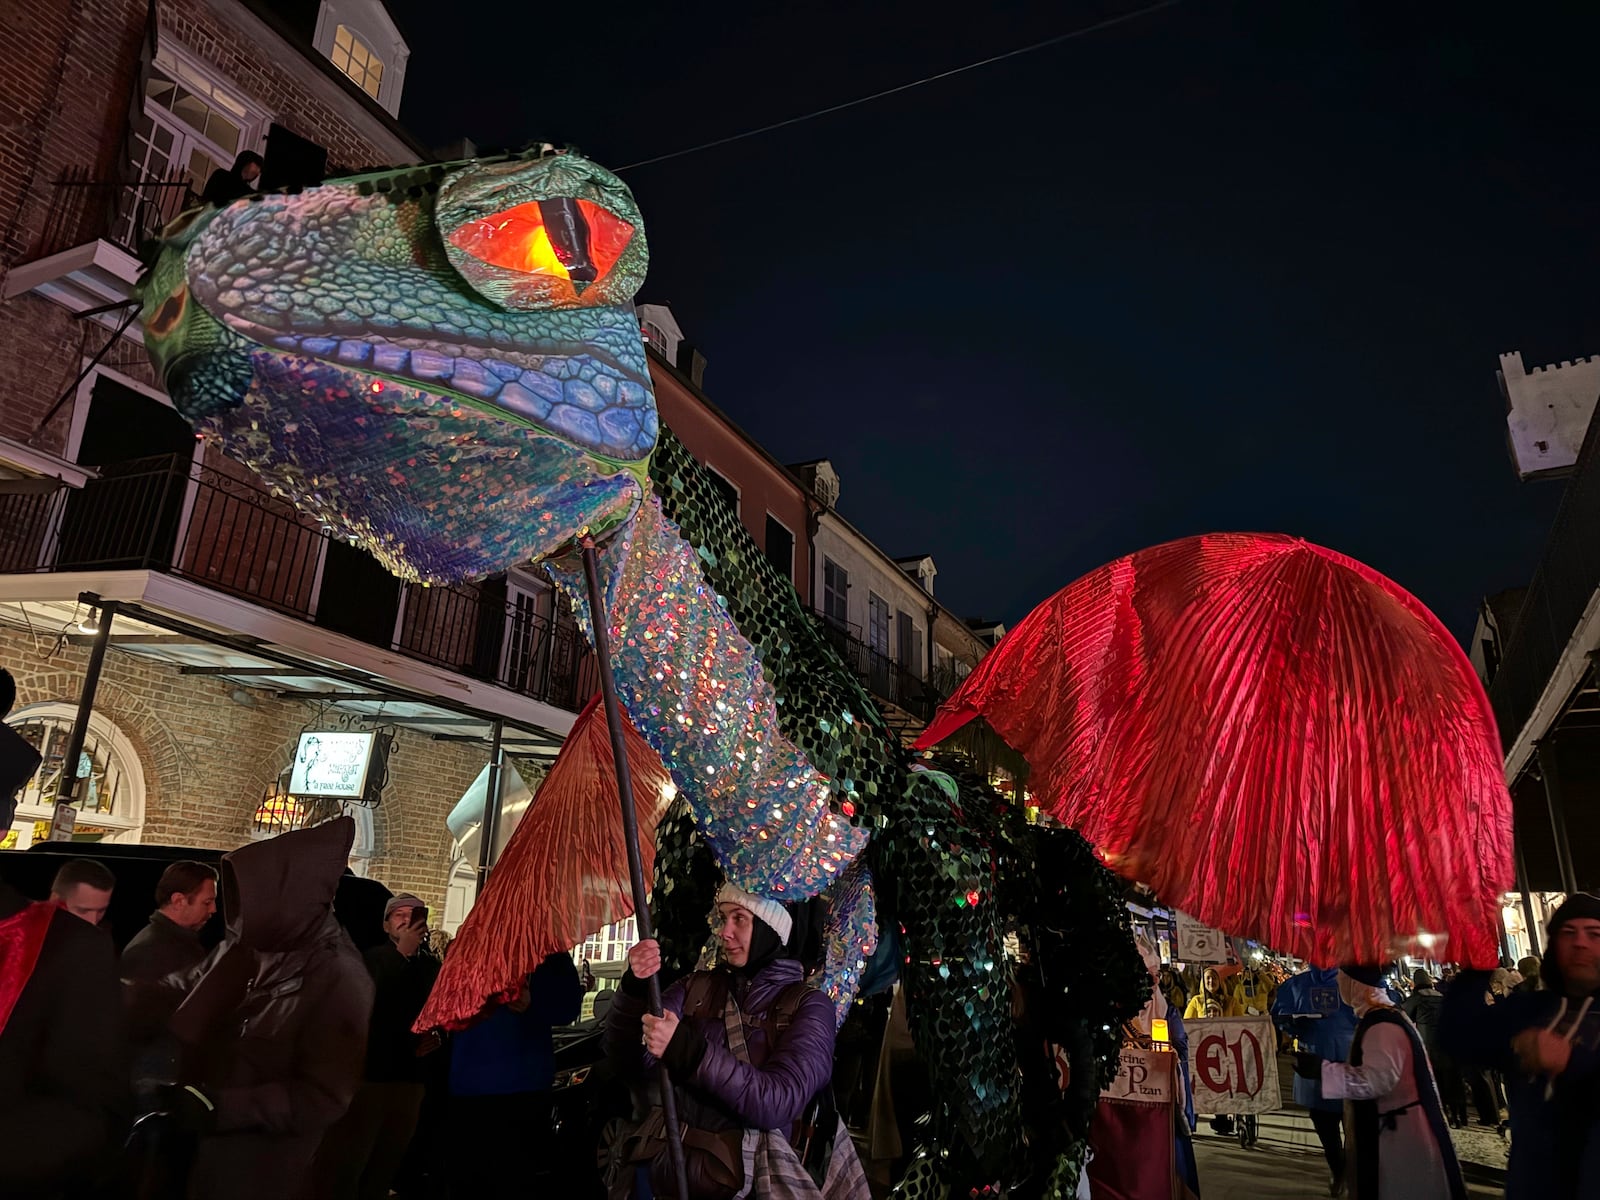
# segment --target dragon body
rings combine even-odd
[[[911,760],[862,688],[680,443],[658,424],[632,299],[648,262],[642,223],[628,190],[605,169],[569,153],[384,171],[187,213],[169,227],[141,287],[147,348],[176,406],[204,437],[403,578],[455,582],[538,561],[564,589],[587,628],[591,621],[576,546],[587,538],[599,545],[619,692],[632,721],[673,773],[685,813],[659,830],[654,904],[667,958],[687,967],[702,944],[715,872],[761,894],[790,901],[825,894],[833,901],[828,983],[843,1013],[869,957],[897,945],[914,1037],[934,1082],[933,1142],[901,1187],[920,1196],[950,1186],[975,1195],[1031,1172],[1034,1191],[1071,1188],[1083,1143],[1024,1118],[1021,1088],[1030,1050],[1012,1039],[1014,968],[1003,947],[1008,931],[1075,928],[1089,938],[1048,966],[1048,994],[1070,997],[1071,1019],[1096,1032],[1101,1073],[1114,1061],[1119,1024],[1142,1004],[1147,984],[1111,881],[1074,833],[1032,831],[977,778],[962,781]],[[1040,845],[1069,866],[1040,886]]]

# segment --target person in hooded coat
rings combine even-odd
[[[1466,1200],[1466,1192],[1421,1036],[1381,985],[1381,968],[1363,965],[1341,967],[1338,976],[1339,997],[1355,1011],[1358,1021],[1347,1063],[1330,1062],[1306,1051],[1296,1054],[1296,1074],[1319,1080],[1322,1096],[1346,1101],[1350,1143],[1347,1147],[1346,1180],[1352,1200]]]
[[[826,994],[806,986],[802,957],[812,933],[809,905],[784,905],[724,883],[717,893],[715,917],[722,962],[713,972],[695,972],[665,990],[661,1018],[646,1013],[646,980],[660,970],[660,949],[654,940],[643,940],[629,950],[629,966],[607,1018],[605,1044],[612,1061],[635,1079],[662,1062],[673,1080],[679,1123],[704,1133],[744,1131],[736,1141],[742,1153],[743,1179],[750,1196],[868,1197],[866,1181],[842,1121],[816,1135],[834,1139],[827,1178],[820,1187],[807,1175],[788,1140],[790,1130],[831,1080],[836,1026],[834,1008]],[[624,1171],[614,1192],[648,1200],[665,1180],[651,1181],[651,1162]],[[731,1031],[743,1038],[744,1054],[730,1044]],[[785,1008],[789,1013],[787,1025],[771,1018]]]
[[[1441,1015],[1441,1041],[1447,1052],[1464,1062],[1503,1072],[1508,1092],[1511,1136],[1506,1186],[1507,1200],[1586,1200],[1600,1195],[1600,896],[1575,892],[1559,907],[1549,922],[1546,953],[1539,968],[1540,991],[1518,992],[1490,1004],[1485,973],[1463,973],[1446,993]]]
[[[187,1188],[191,1200],[293,1200],[309,1183],[312,1161],[324,1133],[346,1110],[362,1078],[374,985],[357,950],[334,916],[332,904],[355,834],[354,820],[345,817],[242,847],[221,859],[222,897],[227,933],[170,1023],[182,1051],[178,1083],[166,1096],[177,1123],[199,1137]]]
[[[94,1180],[119,1147],[131,1113],[126,1040],[114,946],[106,932],[45,901],[34,902],[0,881],[0,1114],[4,1114],[5,1146],[0,1155],[0,1195],[9,1200],[52,1200]],[[9,727],[0,724],[0,830],[10,829],[18,790],[39,766],[39,754]],[[8,673],[0,669],[0,716],[11,707],[15,687]]]

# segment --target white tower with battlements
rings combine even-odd
[[[1521,478],[1556,476],[1569,472],[1575,463],[1600,395],[1600,355],[1525,370],[1519,350],[1499,355],[1498,382],[1507,406],[1508,441],[1512,459]]]

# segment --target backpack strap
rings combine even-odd
[[[723,973],[712,971],[696,971],[691,975],[685,991],[682,1013],[682,1018],[720,1018],[723,1014],[729,992],[727,978]]]

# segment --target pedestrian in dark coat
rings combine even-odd
[[[171,1022],[171,1031],[185,1048],[182,1086],[172,1093],[174,1116],[200,1136],[188,1189],[191,1200],[292,1200],[308,1185],[313,1158],[325,1132],[346,1110],[362,1076],[374,987],[360,956],[333,914],[332,903],[355,835],[354,821],[341,818],[243,847],[222,858],[222,894],[228,934]]]
[[[369,949],[362,957],[376,987],[369,1029],[366,1062],[362,1083],[346,1114],[330,1129],[316,1155],[316,1200],[386,1200],[418,1125],[430,1066],[425,1057],[439,1051],[443,1042],[437,1031],[419,1035],[411,1030],[437,978],[440,963],[423,945],[428,930],[426,905],[412,893],[399,893],[386,902],[383,925],[387,940]]]
[[[113,945],[107,933],[51,903],[28,901],[20,892],[0,882],[0,1105],[6,1142],[0,1150],[0,1195],[9,1200],[54,1200],[96,1179],[122,1143],[131,1109],[126,1043]],[[25,744],[0,743],[0,830],[11,828],[16,792],[40,760]],[[0,670],[0,691],[11,692],[10,676]],[[0,714],[10,707],[10,695],[0,696]],[[13,732],[0,725],[0,735]]]
[[[163,872],[156,889],[156,908],[146,926],[125,946],[119,963],[131,1037],[136,1046],[151,1041],[162,1032],[184,994],[168,978],[190,976],[208,954],[199,933],[216,910],[216,872],[210,865],[187,859],[170,864]]]

